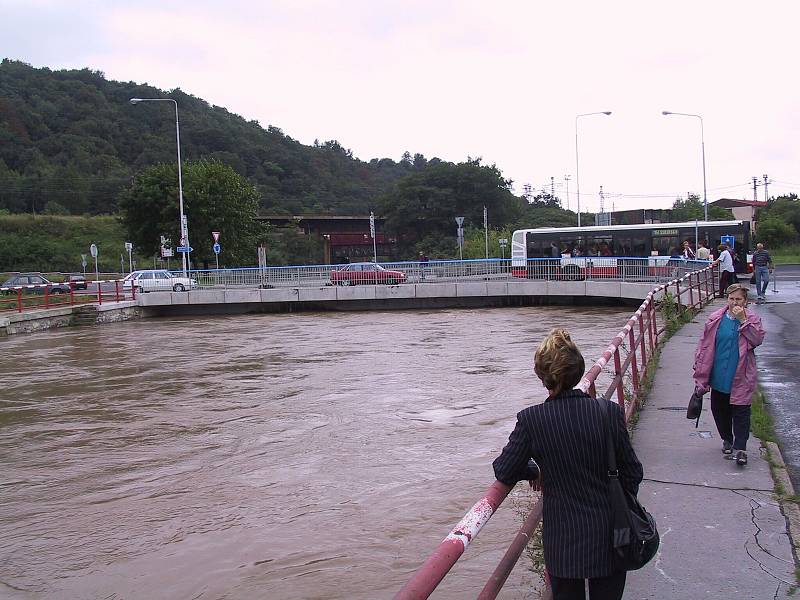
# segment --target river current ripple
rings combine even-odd
[[[245,598],[310,599],[391,597],[493,481],[491,464],[513,427],[516,412],[546,395],[531,369],[533,350],[546,332],[557,325],[570,328],[590,365],[627,321],[629,308],[526,307],[520,308],[424,311],[317,313],[157,319],[0,338],[0,598]],[[507,501],[441,585],[434,598],[459,599],[477,595],[522,521],[521,511]],[[528,569],[524,556],[500,597],[531,598]]]

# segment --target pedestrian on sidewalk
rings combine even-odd
[[[771,257],[768,251],[764,249],[763,243],[758,243],[756,247],[756,251],[753,255],[752,260],[753,268],[755,272],[755,278],[757,294],[757,303],[761,303],[765,302],[765,295],[769,283],[770,275],[773,271],[774,265]]]
[[[710,260],[711,256],[711,253],[707,246],[707,242],[704,240],[700,240],[698,243],[698,247],[697,251],[696,256],[698,260]]]
[[[763,342],[765,334],[760,317],[757,313],[747,310],[748,288],[737,283],[727,287],[727,306],[712,313],[706,323],[695,353],[694,376],[695,385],[705,393],[711,390],[711,409],[719,435],[722,440],[722,451],[726,458],[734,458],[739,466],[747,464],[746,446],[750,430],[752,396],[757,383],[757,369],[754,349]]]
[[[501,454],[493,463],[496,479],[511,486],[522,480],[538,480],[543,494],[543,544],[545,564],[555,600],[583,600],[586,578],[591,600],[620,600],[625,587],[626,571],[616,569],[612,552],[611,523],[606,446],[609,416],[602,404],[575,387],[583,376],[585,365],[582,355],[566,330],[556,328],[541,343],[535,354],[534,371],[550,394],[543,403],[532,405],[518,413],[516,426]],[[619,481],[626,490],[636,496],[644,471],[630,443],[623,412],[617,404],[612,404],[615,420],[615,450]]]
[[[725,243],[718,246],[719,255],[717,259],[713,261],[711,266],[720,265],[719,297],[725,297],[725,290],[734,282],[735,271],[732,252]]]

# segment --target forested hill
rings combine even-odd
[[[182,159],[188,161],[215,157],[250,179],[261,193],[264,212],[363,214],[374,208],[376,198],[389,189],[394,182],[424,165],[425,159],[418,155],[413,159],[407,154],[398,162],[386,158],[366,163],[357,159],[336,141],[303,145],[272,125],[267,128],[176,89],[168,92],[143,84],[108,81],[101,72],[86,69],[55,71],[5,59],[0,64],[0,211],[81,214],[113,214],[118,192],[131,181],[131,176],[153,163],[176,161],[174,109],[172,103],[129,104],[130,97],[176,99],[179,107]]]

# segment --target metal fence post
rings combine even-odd
[[[630,352],[634,353],[631,362],[631,367],[634,392],[634,399],[638,398],[639,388],[639,372],[635,352],[636,352],[634,331],[632,325],[629,331]]]

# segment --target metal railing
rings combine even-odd
[[[78,283],[74,282],[54,284],[36,284],[8,287],[0,287],[0,312],[22,312],[30,310],[38,310],[85,304],[96,303],[101,305],[105,302],[116,302],[135,299],[135,291],[123,288],[123,279],[88,282],[87,289],[78,289]],[[89,286],[96,288],[91,290]]]
[[[503,281],[547,280],[558,281],[593,281],[616,280],[634,282],[657,283],[682,277],[688,273],[707,266],[707,261],[690,261],[657,256],[653,257],[584,257],[557,259],[531,259],[519,265],[510,259],[443,260],[439,261],[379,263],[384,271],[362,271],[352,270],[357,264],[372,265],[372,263],[355,263],[351,265],[320,265],[251,267],[247,268],[196,270],[191,271],[191,277],[195,278],[201,288],[242,288],[315,287],[346,284],[357,285],[391,285],[407,283],[417,284],[450,282]]]
[[[699,308],[715,296],[718,269],[708,266],[700,270],[687,273],[653,289],[599,358],[581,380],[578,388],[596,398],[598,378],[613,361],[613,375],[602,397],[609,400],[614,396],[624,412],[627,422],[641,403],[642,384],[652,365],[651,360],[665,331],[666,323],[659,327],[656,315],[656,300],[667,292],[673,294],[678,307]],[[420,600],[428,598],[513,488],[496,480],[480,500],[466,514],[395,596],[394,600]],[[541,520],[542,504],[539,500],[519,530],[514,540],[478,596],[479,600],[495,599]],[[626,394],[624,381],[629,369],[633,393]],[[542,598],[552,598],[548,587]],[[621,350],[627,350],[627,355],[623,358]]]

